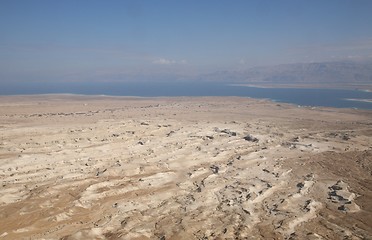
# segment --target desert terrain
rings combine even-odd
[[[308,108],[262,100],[229,97],[165,98],[146,98],[66,95],[42,95],[38,96],[0,96],[0,239],[238,239],[372,239],[372,111],[326,108]]]

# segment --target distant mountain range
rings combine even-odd
[[[341,62],[304,63],[292,64],[287,64],[263,67],[255,67],[240,71],[223,71],[215,72],[211,74],[207,74],[200,76],[200,80],[227,82],[238,84],[243,84],[275,86],[287,86],[291,85],[302,86],[336,87],[343,88],[364,88],[368,89],[372,88],[372,61],[355,62],[349,61],[345,61]]]

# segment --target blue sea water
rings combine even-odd
[[[145,83],[65,83],[21,84],[7,84],[0,87],[0,95],[33,94],[64,93],[96,95],[131,96],[152,97],[167,96],[171,97],[176,96],[234,96],[270,99],[277,102],[282,102],[305,106],[321,106],[343,108],[372,109],[372,103],[357,101],[351,101],[346,99],[372,99],[372,92],[368,92],[356,90],[324,89],[283,88],[262,88],[239,86],[233,86],[226,84],[219,83],[181,82],[165,82],[161,83],[147,82]]]

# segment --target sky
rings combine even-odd
[[[218,71],[247,69],[251,67],[302,62],[338,61],[348,59],[372,59],[372,1],[368,0],[203,0],[113,0],[109,1],[85,0],[0,0],[0,82],[60,81],[64,82],[89,81],[127,81],[143,78],[186,77]]]

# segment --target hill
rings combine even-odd
[[[340,62],[303,63],[275,65],[277,66],[253,67],[245,70],[235,71],[221,71],[201,76],[201,79],[209,81],[213,81],[230,82],[238,84],[246,84],[268,86],[282,86],[286,87],[290,86],[307,87],[311,86],[318,87],[354,88],[372,89],[372,62],[368,61],[359,62],[347,61]]]

